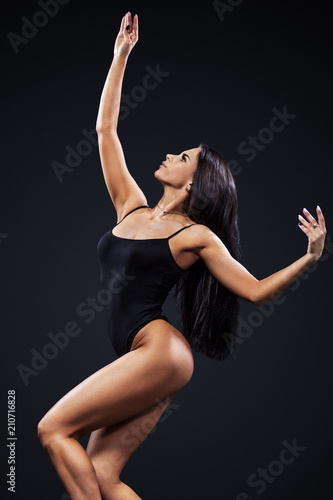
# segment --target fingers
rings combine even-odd
[[[132,22],[130,12],[127,12],[124,18],[123,35],[126,41],[129,42],[130,42],[130,37]],[[127,29],[128,25],[130,27]]]
[[[299,221],[299,226],[307,235],[310,229],[310,223],[300,215],[298,215]]]
[[[120,35],[123,31],[124,29],[125,17],[125,15],[122,19],[120,27],[119,33]]]
[[[303,208],[303,212],[307,218],[309,222],[313,225],[313,224],[317,224],[317,221],[315,219],[306,208]]]
[[[127,12],[126,17],[126,31],[128,26],[128,32],[131,32],[132,28],[132,22],[131,13],[129,12]]]
[[[138,16],[136,13],[133,19],[133,32],[136,38],[137,36],[138,38],[139,31],[138,20]]]
[[[314,221],[313,223],[311,220],[311,223],[309,222],[304,218],[300,215],[298,215],[299,221],[300,219],[299,226],[301,230],[306,234],[308,238],[312,240],[318,236],[318,232],[316,231],[319,227],[320,226],[314,227],[316,223],[315,219],[311,216]],[[310,218],[310,216],[307,217]]]
[[[138,16],[136,13],[132,22],[131,13],[128,11],[123,17],[121,23],[120,29],[117,37],[123,38],[126,44],[131,45],[129,46],[134,46],[138,39],[138,30],[139,32],[138,23]]]
[[[319,229],[325,233],[326,233],[326,230],[325,223],[323,215],[319,206],[318,205],[316,209],[318,218],[318,223],[316,220],[305,207],[303,210],[303,212],[306,217],[306,219],[300,215],[298,215],[299,221],[300,219],[301,224],[299,224],[299,226],[307,235],[310,231],[314,231],[319,228]]]
[[[138,27],[138,16],[136,13],[135,15],[132,22],[131,13],[129,12],[128,11],[124,17],[124,26],[123,33],[127,41],[131,42],[136,41],[137,41],[139,28]]]
[[[312,228],[314,229],[319,225],[316,220],[305,207],[303,210],[304,215],[306,216],[307,220],[305,219],[301,216],[299,216],[299,218],[304,226],[308,228],[308,229]]]
[[[325,220],[322,212],[319,206],[319,204],[316,209],[317,211],[317,213],[319,225],[321,229],[324,233],[326,233],[326,229]]]
[[[128,32],[131,33],[132,31],[134,19],[132,20],[131,13],[129,12],[128,11],[125,17],[126,19],[126,30],[128,26]]]

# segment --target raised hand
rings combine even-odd
[[[306,218],[306,219],[300,215],[298,216],[300,221],[299,226],[308,237],[308,246],[307,253],[314,255],[317,261],[321,255],[323,250],[326,233],[325,220],[322,212],[319,206],[317,206],[316,211],[317,211],[318,221],[304,208],[303,212]]]
[[[132,22],[131,13],[127,12],[125,16],[122,19],[120,29],[117,37],[115,42],[114,51],[114,55],[120,55],[127,58],[131,51],[137,42],[139,37],[138,36],[139,29],[138,24],[138,16],[136,13]],[[125,28],[129,26],[128,30]]]

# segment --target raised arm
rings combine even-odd
[[[313,216],[304,209],[304,214],[306,218],[301,217],[301,223],[299,227],[303,230],[308,237],[308,248],[306,254],[287,267],[261,280],[256,279],[248,270],[232,257],[227,249],[220,239],[214,233],[208,229],[200,232],[201,236],[199,236],[199,226],[197,229],[198,233],[195,235],[192,231],[193,239],[192,244],[200,245],[198,252],[199,256],[216,279],[227,288],[240,297],[244,299],[252,302],[259,306],[271,300],[294,282],[299,275],[303,273],[320,258],[323,250],[326,232],[325,221],[321,209],[317,207],[318,224]]]
[[[96,125],[101,163],[105,182],[119,219],[129,210],[135,206],[147,204],[146,197],[128,170],[123,151],[117,132],[117,128],[121,97],[121,93],[124,74],[129,54],[138,40],[138,15],[134,16],[133,23],[129,11],[122,19],[120,29],[115,43],[113,60],[105,82],[100,101]],[[129,25],[128,30],[125,28]]]

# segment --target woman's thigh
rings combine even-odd
[[[193,361],[193,356],[186,341],[180,332],[164,320],[155,320],[142,329],[133,341],[132,350],[96,372],[70,391],[48,411],[39,424],[39,429],[42,434],[60,434],[73,437],[77,439],[97,429],[107,427],[133,417],[154,406],[157,400],[163,401],[180,390],[192,376],[191,365]]]

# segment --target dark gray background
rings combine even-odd
[[[1,467],[4,498],[60,499],[65,490],[37,438],[37,423],[54,403],[82,380],[116,358],[107,334],[104,310],[89,324],[75,312],[78,305],[99,291],[99,266],[96,250],[98,239],[116,223],[116,214],[103,181],[97,147],[59,182],[51,166],[54,161],[65,163],[66,146],[76,148],[86,130],[94,129],[100,97],[121,19],[127,10],[139,14],[140,38],[130,57],[122,90],[127,93],[142,82],[148,66],[170,73],[119,125],[118,131],[129,168],[153,207],[163,193],[153,174],[167,153],[178,153],[205,141],[223,154],[227,161],[236,160],[241,171],[235,177],[239,198],[239,221],[245,265],[259,280],[287,266],[307,252],[307,238],[297,226],[297,216],[304,206],[314,214],[317,203],[323,208],[330,242],[332,127],[332,36],[328,7],[306,2],[243,1],[221,20],[212,2],[112,2],[70,0],[27,44],[21,44],[16,55],[7,37],[8,32],[21,33],[23,15],[31,20],[40,7],[36,1],[12,1],[2,17],[2,147],[0,251],[1,255],[3,384],[1,408],[6,409],[7,389],[17,390],[17,469],[16,497],[6,491],[7,462]],[[227,362],[219,362],[195,353],[195,373],[189,384],[175,397],[173,410],[146,440],[125,467],[122,478],[144,499],[222,499],[260,498],[275,500],[326,498],[331,495],[332,343],[330,275],[332,268],[332,245],[328,245],[319,266],[283,294],[281,302],[261,310],[242,300],[241,316],[246,323],[259,322]],[[16,366],[30,366],[33,348],[40,352],[49,341],[48,334],[62,331],[68,321],[77,321],[82,331],[25,386]],[[250,161],[238,146],[270,124],[274,107],[282,112],[283,107],[297,116]],[[293,462],[277,472],[262,494],[246,481],[261,468],[274,467],[285,444],[295,441],[305,448]],[[171,298],[165,308],[170,321],[178,325]],[[2,450],[6,451],[6,411],[2,412]]]

